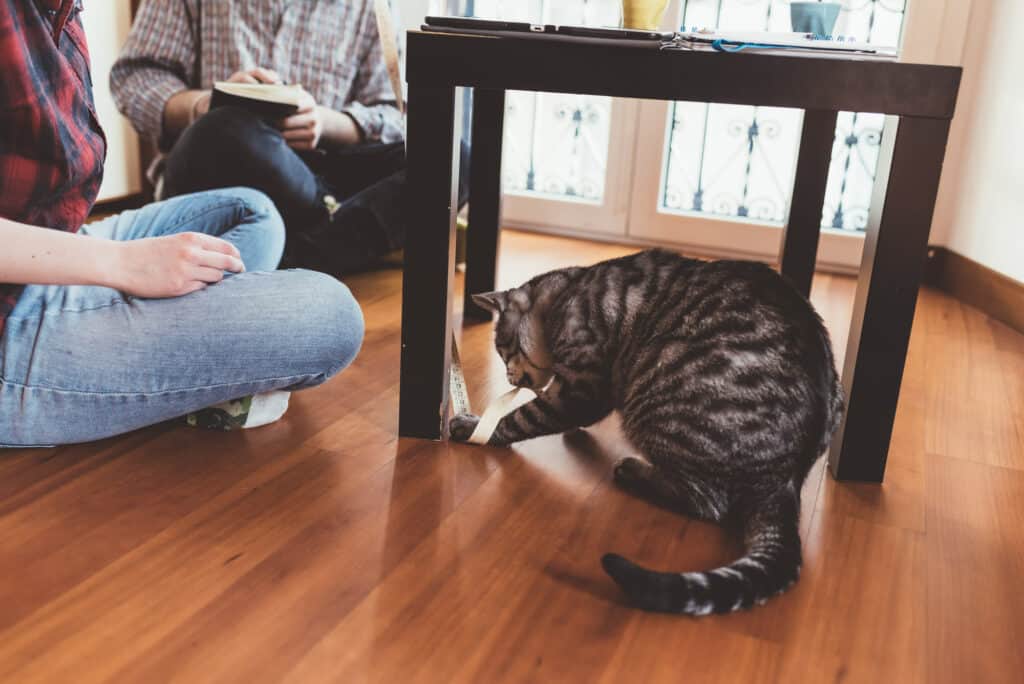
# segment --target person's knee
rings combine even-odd
[[[365,325],[361,308],[348,288],[333,277],[314,271],[297,270],[289,272],[299,281],[301,308],[303,319],[300,325],[304,339],[304,345],[324,380],[338,373],[352,363],[361,348],[365,331]]]
[[[256,143],[264,131],[268,129],[268,124],[258,116],[242,108],[227,106],[211,110],[188,127],[182,138],[182,143],[205,150],[212,149],[222,151],[226,148],[248,148]]]
[[[246,224],[248,233],[246,237],[248,258],[252,263],[245,264],[247,270],[256,271],[268,271],[276,269],[281,259],[284,249],[286,237],[285,225],[282,216],[271,199],[264,193],[256,189],[240,186],[211,191],[206,193],[227,196],[239,205],[235,227]]]
[[[172,195],[181,194],[211,187],[222,187],[234,185],[233,179],[243,178],[268,160],[268,142],[276,133],[267,123],[254,114],[238,107],[222,107],[210,111],[187,128],[168,154],[164,178],[167,191]]]
[[[272,237],[273,243],[279,243],[282,248],[285,238],[285,229],[283,220],[279,211],[271,198],[265,193],[254,188],[238,186],[221,192],[229,192],[242,206],[242,218],[244,222],[261,224],[263,232],[267,234],[269,241]]]

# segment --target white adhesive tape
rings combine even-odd
[[[520,406],[532,400],[536,395],[532,390],[517,387],[498,397],[485,411],[467,442],[475,444],[487,444],[501,419]],[[472,414],[457,342],[453,331],[451,342],[450,387],[450,395],[456,415]]]
[[[523,388],[515,388],[502,395],[488,406],[467,442],[475,444],[487,444],[501,419],[519,407],[530,401],[536,396],[533,391]]]

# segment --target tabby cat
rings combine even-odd
[[[473,296],[477,304],[498,314],[495,343],[513,385],[535,389],[538,396],[501,419],[489,443],[501,445],[590,425],[617,409],[621,413],[624,435],[645,459],[625,458],[614,467],[614,481],[631,493],[698,519],[739,524],[745,544],[745,555],[731,564],[706,572],[668,573],[647,570],[615,554],[604,555],[602,565],[637,607],[655,611],[700,615],[745,609],[787,589],[797,580],[802,559],[798,525],[801,487],[812,465],[825,450],[843,413],[843,397],[827,332],[812,306],[788,281],[765,265],[751,262],[693,260],[662,250],[651,250],[582,268],[568,268],[543,274],[515,289]],[[451,438],[465,441],[480,419],[462,414],[451,419]]]

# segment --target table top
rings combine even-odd
[[[646,49],[627,45],[499,36],[409,31],[407,37],[406,76],[410,86],[463,86],[502,90],[524,90],[843,111],[859,111],[930,118],[952,119],[962,72],[958,67],[846,58]]]

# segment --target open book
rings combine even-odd
[[[221,81],[214,83],[210,108],[228,105],[242,107],[260,116],[273,119],[279,119],[295,114],[307,93],[300,85],[266,84],[252,84]]]

